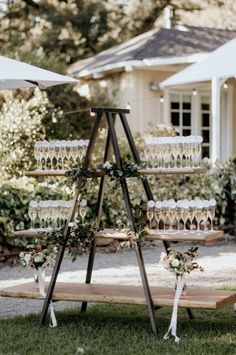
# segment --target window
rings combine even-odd
[[[202,152],[202,157],[210,157],[211,127],[211,99],[208,91],[198,91],[198,95],[192,95],[192,91],[188,92],[175,92],[170,93],[170,121],[173,125],[179,132],[179,135],[187,136],[192,134],[195,135],[200,135],[203,137]]]
[[[211,115],[210,98],[207,96],[201,96],[200,99],[200,110],[201,134],[203,138],[202,149],[202,157],[210,157],[210,151],[211,131]]]
[[[187,95],[183,94],[179,93],[181,94],[172,94],[170,98],[170,108],[171,122],[178,130],[180,135],[185,135],[183,136],[191,135],[192,116],[191,112],[192,108],[192,102],[191,95]]]

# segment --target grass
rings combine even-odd
[[[92,355],[166,355],[172,354],[197,355],[209,354],[214,355],[236,355],[236,314],[231,306],[219,311],[195,311],[196,320],[189,321],[184,309],[179,310],[178,335],[182,338],[179,344],[174,343],[173,339],[165,341],[162,338],[168,328],[171,315],[171,309],[162,309],[157,311],[160,330],[159,336],[155,337],[151,332],[147,312],[144,307],[116,305],[99,305],[91,306],[86,313],[80,314],[79,309],[75,309],[56,313],[60,325],[56,328],[50,328],[48,326],[38,329],[38,315],[21,316],[0,320],[0,355],[76,355],[78,347],[85,349],[83,354]]]

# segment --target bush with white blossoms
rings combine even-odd
[[[162,252],[161,257],[161,262],[167,270],[176,274],[177,275],[182,275],[185,273],[189,273],[195,270],[202,271],[204,271],[202,267],[198,265],[198,263],[192,260],[197,256],[197,253],[198,247],[193,247],[182,253],[177,251],[171,250],[169,250],[169,253]]]
[[[28,245],[26,251],[22,251],[19,256],[23,266],[26,266],[30,268],[36,269],[41,268],[46,269],[54,266],[58,249],[58,247],[54,246],[47,246],[47,248],[43,249],[39,246],[35,245]]]

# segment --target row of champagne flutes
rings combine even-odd
[[[44,140],[44,141],[35,141],[34,151],[35,157],[37,161],[37,167],[39,170],[48,169],[65,169],[66,166],[74,165],[83,161],[89,141],[90,140],[86,140],[80,139],[82,140],[61,140],[63,141],[56,140],[48,141]]]
[[[149,223],[151,229],[155,225],[156,229],[160,229],[161,221],[165,231],[168,225],[168,231],[181,230],[187,231],[187,226],[189,226],[190,230],[200,230],[202,223],[204,231],[208,230],[208,221],[210,221],[210,230],[213,230],[213,222],[215,215],[216,203],[215,199],[207,200],[187,200],[187,199],[175,201],[174,199],[169,199],[171,200],[157,201],[149,200],[147,206],[147,216]]]
[[[35,201],[33,200],[29,202],[28,212],[31,222],[31,229],[34,229],[36,226],[40,228],[60,228],[64,226],[68,218],[69,211],[72,205],[72,201],[55,200],[39,201]],[[84,199],[82,199],[79,204],[79,214],[83,223],[87,212],[87,201]]]
[[[201,146],[203,139],[201,136],[177,136],[175,137],[145,137],[145,143],[144,154],[143,159],[147,162],[147,167],[154,168],[167,168],[174,167],[172,168],[183,167],[195,167],[199,166],[201,158],[202,147]]]

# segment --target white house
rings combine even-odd
[[[171,27],[167,20],[167,26],[146,32],[122,44],[113,47],[85,60],[78,61],[71,66],[69,73],[78,79],[83,83],[87,83],[92,90],[94,81],[107,88],[107,94],[111,92],[111,87],[117,88],[116,106],[125,107],[130,106],[131,112],[129,119],[130,126],[133,131],[146,132],[149,122],[156,123],[171,123],[179,129],[180,134],[186,135],[193,134],[200,134],[204,137],[203,150],[203,156],[211,157],[211,86],[210,82],[202,82],[161,90],[159,86],[160,82],[191,64],[199,61],[206,57],[211,52],[236,36],[236,31],[209,28],[189,27]],[[236,131],[236,80],[232,77],[222,86],[221,99],[221,138],[220,159],[224,160],[236,153],[236,141],[234,132]]]

